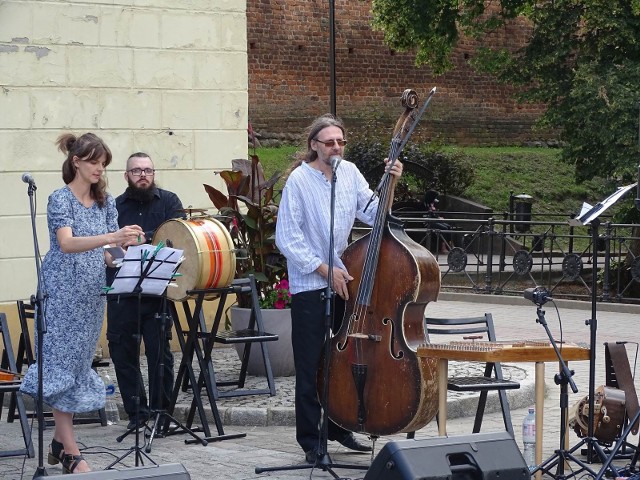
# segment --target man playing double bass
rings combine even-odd
[[[292,166],[283,191],[276,230],[276,244],[287,259],[290,289],[292,296],[292,341],[296,374],[295,404],[296,420],[296,439],[305,452],[306,462],[313,463],[317,461],[320,439],[321,406],[318,400],[316,381],[325,338],[325,309],[323,297],[328,281],[331,188],[333,171],[332,158],[342,158],[346,142],[344,125],[341,120],[331,115],[323,115],[315,120],[308,129],[307,150]],[[353,279],[340,259],[348,244],[349,235],[356,218],[370,225],[374,223],[378,205],[377,198],[364,211],[373,194],[362,174],[352,162],[341,161],[336,175],[333,268],[332,285],[334,290],[333,333],[339,329],[345,308],[344,300],[348,300],[347,282]],[[371,451],[371,447],[363,444],[350,432],[329,421],[327,439],[337,441],[349,449],[362,452]],[[389,172],[397,178],[402,175],[402,164],[397,160]]]
[[[165,339],[161,338],[160,320],[156,315],[162,311],[162,297],[143,297],[138,313],[138,297],[118,297],[107,299],[107,338],[125,411],[129,417],[128,430],[136,427],[136,418],[140,424],[144,424],[150,417],[149,404],[152,410],[164,409],[169,405],[173,387],[173,356],[169,346],[170,319],[166,319]],[[124,176],[128,186],[124,193],[116,198],[116,207],[118,211],[118,223],[127,222],[133,219],[144,230],[144,235],[139,239],[139,243],[150,243],[157,228],[165,221],[174,218],[185,217],[181,201],[175,193],[157,187],[155,181],[155,171],[153,161],[146,153],[139,152],[131,155],[127,161]],[[143,339],[148,363],[149,401],[148,403],[141,374],[137,346]],[[159,374],[158,365],[164,364],[163,385],[158,387]],[[107,280],[110,285],[115,275],[115,269],[107,268]],[[140,314],[140,333],[142,338],[138,338],[138,314]],[[139,404],[136,410],[135,396],[139,397]],[[136,386],[140,386],[140,390],[136,392]]]

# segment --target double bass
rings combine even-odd
[[[331,339],[329,361],[327,403],[328,415],[333,421],[347,430],[377,436],[418,430],[430,422],[437,412],[438,404],[437,370],[436,359],[420,358],[416,355],[417,347],[427,341],[424,322],[424,310],[427,303],[438,300],[441,276],[437,261],[427,249],[415,242],[405,233],[401,222],[390,215],[395,178],[386,172],[378,187],[379,199],[377,214],[371,232],[349,245],[341,258],[353,279],[347,285],[349,295],[341,327]],[[405,110],[395,126],[389,159],[396,160],[435,91],[435,87],[421,110],[417,110],[418,96],[414,90],[404,90],[402,101]]]

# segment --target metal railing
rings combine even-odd
[[[593,235],[590,226],[571,227],[565,215],[546,216],[549,220],[514,221],[505,213],[503,219],[487,218],[487,214],[472,214],[465,212],[446,212],[444,218],[429,218],[426,212],[404,212],[395,215],[404,222],[405,232],[415,241],[432,251],[440,266],[442,274],[442,290],[447,291],[471,291],[484,294],[522,295],[525,289],[538,286],[546,287],[555,298],[591,299],[591,291],[594,257]],[[617,224],[604,220],[598,228],[595,252],[598,302],[640,303],[640,260],[633,251],[640,252],[639,224]],[[356,225],[353,236],[362,235],[369,228]],[[442,223],[448,224],[451,229],[442,229]],[[441,244],[448,253],[439,253]]]

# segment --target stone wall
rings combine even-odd
[[[126,159],[131,152],[146,151],[154,158],[158,184],[177,192],[185,206],[206,207],[212,205],[201,184],[205,181],[222,188],[223,183],[212,171],[229,167],[232,159],[247,156],[246,130],[248,113],[245,0],[121,0],[115,3],[96,0],[0,0],[0,189],[4,200],[0,205],[0,302],[13,307],[15,300],[26,298],[37,289],[27,187],[21,180],[22,172],[30,172],[37,182],[37,227],[41,254],[45,254],[49,246],[46,218],[47,198],[53,190],[62,186],[61,168],[64,157],[56,148],[55,139],[63,132],[83,133],[91,130],[103,138],[113,151],[114,159],[108,170],[109,190],[117,196],[127,187],[122,175]]]
[[[351,130],[358,129],[364,119],[374,114],[383,116],[390,130],[402,111],[399,100],[404,88],[414,88],[422,98],[436,85],[437,93],[415,135],[424,139],[438,139],[443,142],[464,145],[511,145],[543,139],[544,135],[532,132],[531,127],[543,109],[540,105],[518,105],[512,98],[513,90],[496,82],[487,76],[474,72],[467,63],[473,54],[474,42],[463,38],[451,57],[456,67],[445,75],[435,76],[429,68],[415,66],[413,53],[396,53],[384,45],[381,32],[374,32],[370,27],[370,1],[336,2],[335,11],[336,35],[336,109]],[[248,66],[249,70],[249,117],[255,129],[267,137],[285,133],[299,135],[313,118],[330,110],[329,3],[315,0],[263,0],[247,3]],[[492,44],[513,47],[524,44],[528,30],[522,21],[491,36]]]

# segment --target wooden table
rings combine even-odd
[[[428,344],[417,348],[417,356],[438,358],[438,385],[439,407],[438,420],[439,435],[446,436],[448,365],[448,360],[488,362],[494,363],[499,362],[535,362],[535,394],[536,416],[536,441],[535,460],[537,465],[542,464],[543,436],[544,395],[545,362],[559,361],[555,351],[550,343],[546,344],[542,342],[462,342],[458,341],[447,344]],[[561,354],[566,364],[570,361],[584,361],[590,359],[590,349],[565,343],[557,346],[561,349]],[[536,479],[541,479],[541,472],[536,472]],[[568,436],[565,436],[565,442],[568,442]]]

